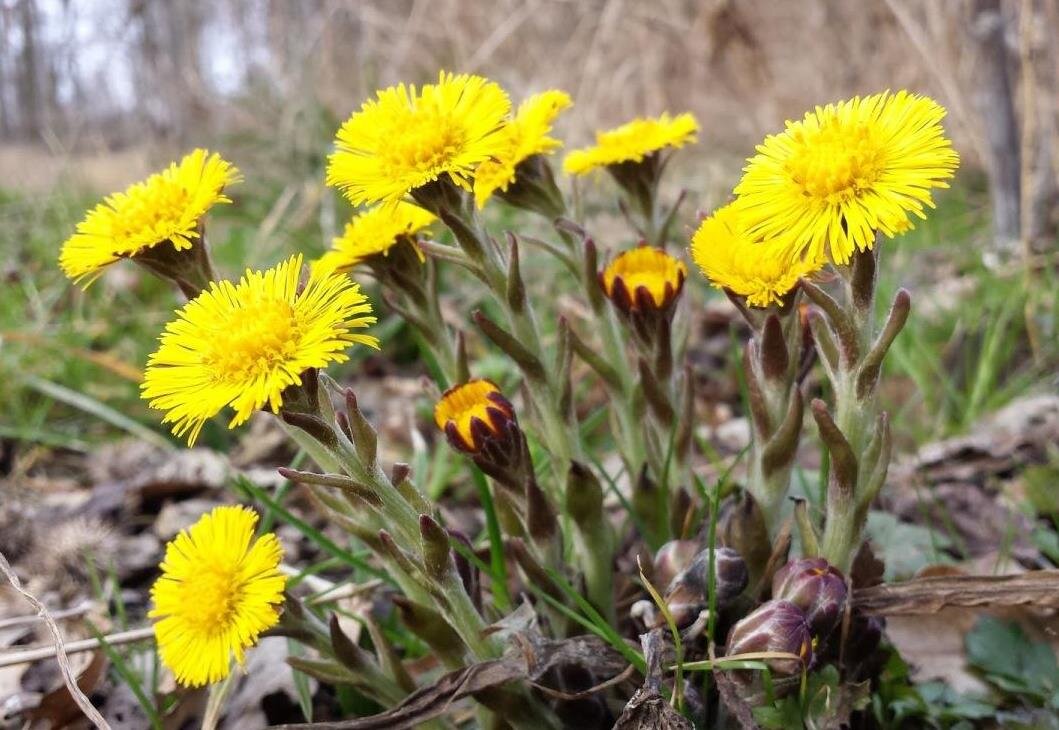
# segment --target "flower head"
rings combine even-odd
[[[763,604],[733,625],[729,633],[726,646],[726,656],[755,652],[780,652],[794,655],[798,658],[773,658],[766,661],[772,671],[781,676],[796,674],[809,667],[813,657],[813,644],[809,625],[802,610],[787,600],[771,600]]]
[[[516,422],[513,406],[503,395],[496,384],[486,379],[473,379],[465,383],[457,385],[445,391],[435,408],[435,422],[455,448],[469,452],[481,451],[487,439],[504,438],[507,428]]]
[[[133,257],[145,249],[167,244],[177,251],[190,249],[199,237],[199,222],[214,204],[232,202],[224,194],[225,187],[241,180],[238,170],[218,154],[196,149],[164,170],[128,187],[124,192],[112,194],[90,211],[77,227],[77,232],[64,242],[59,260],[60,267],[73,281],[90,283],[109,265],[123,258]]]
[[[159,347],[149,360],[141,395],[155,408],[167,411],[163,422],[172,422],[176,436],[188,435],[189,446],[195,441],[204,423],[228,405],[235,410],[229,429],[246,421],[254,411],[267,405],[276,413],[282,404],[284,388],[301,383],[301,374],[309,369],[348,359],[345,350],[354,342],[377,348],[377,338],[353,332],[376,322],[367,299],[347,276],[319,269],[312,271],[303,289],[298,286],[303,257],[297,255],[267,271],[248,271],[238,283],[227,281],[211,283],[210,288],[184,306],[162,334]]]
[[[648,246],[641,246],[625,252],[614,259],[600,274],[600,281],[605,293],[622,312],[664,311],[669,309],[681,292],[688,271],[684,263],[659,249]]]
[[[477,206],[481,209],[496,190],[505,191],[516,181],[517,168],[522,162],[535,155],[551,153],[561,145],[560,141],[549,136],[552,124],[557,115],[572,104],[569,94],[558,90],[550,90],[530,97],[521,103],[514,117],[504,126],[502,134],[504,146],[496,156],[480,164],[475,171],[473,189]]]
[[[823,259],[791,258],[787,251],[775,242],[757,242],[748,235],[739,204],[733,203],[716,210],[713,215],[703,220],[693,237],[690,249],[693,260],[714,286],[745,298],[749,306],[762,307],[781,302],[782,298],[795,287],[799,279],[820,270]]]
[[[948,187],[947,182],[960,162],[940,123],[947,110],[931,99],[901,91],[882,93],[818,107],[796,123],[788,121],[784,132],[767,137],[748,161],[742,180],[736,188],[748,232],[754,239],[775,240],[791,258],[821,259],[829,253],[836,264],[846,264],[854,251],[871,249],[878,231],[890,237],[910,227],[910,213],[925,219],[924,207],[933,207],[932,189]]]
[[[672,117],[664,113],[658,118],[637,118],[618,127],[597,133],[595,146],[571,151],[564,160],[564,172],[573,175],[582,175],[602,167],[607,167],[627,162],[640,163],[648,156],[667,148],[678,148],[697,141],[698,124],[693,114],[685,113]]]
[[[502,153],[505,145],[503,125],[510,109],[510,100],[498,84],[479,76],[441,72],[438,83],[424,85],[418,91],[414,85],[399,84],[377,92],[376,98],[369,100],[343,124],[336,136],[336,151],[329,157],[327,184],[340,188],[355,205],[396,201],[414,190],[445,176],[464,189],[470,189],[470,179],[479,164]]]
[[[805,614],[815,636],[826,637],[837,625],[843,613],[847,596],[846,581],[840,572],[823,558],[805,558],[788,562],[775,573],[772,583],[772,598],[788,600],[800,608]]]
[[[254,645],[262,632],[274,626],[279,620],[278,606],[282,603],[286,579],[278,570],[283,551],[278,539],[272,532],[253,538],[258,515],[248,508],[240,506],[221,506],[204,515],[167,545],[160,576],[151,589],[153,607],[148,616],[155,620],[154,630],[162,662],[172,670],[178,682],[186,686],[202,686],[228,677],[232,657],[242,665],[246,649]]]
[[[332,248],[320,258],[316,265],[329,270],[348,271],[366,260],[379,255],[387,256],[392,247],[403,240],[410,241],[414,246],[413,235],[436,220],[436,216],[417,206],[400,200],[395,206],[377,205],[354,216],[346,226],[342,236],[333,239]],[[422,254],[416,246],[416,253],[422,258]]]

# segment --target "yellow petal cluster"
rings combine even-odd
[[[308,369],[349,359],[345,352],[353,342],[378,347],[377,338],[353,331],[375,323],[370,303],[348,276],[320,269],[312,271],[304,288],[298,286],[303,257],[297,255],[267,271],[248,271],[237,284],[227,281],[211,283],[210,288],[184,306],[162,334],[159,348],[149,359],[141,394],[153,407],[167,412],[162,422],[173,422],[173,433],[193,444],[205,422],[230,405],[235,411],[228,428],[244,423],[254,411],[267,406],[275,413],[281,408],[283,389],[301,382],[301,374]]]
[[[558,90],[549,90],[530,97],[521,103],[515,115],[503,128],[504,147],[495,157],[480,164],[475,172],[473,189],[477,207],[481,209],[496,190],[505,191],[516,180],[516,168],[521,162],[534,155],[551,153],[563,144],[558,140],[549,136],[553,122],[560,112],[573,105],[568,93]]]
[[[625,162],[642,162],[647,156],[666,148],[680,148],[687,144],[697,142],[698,122],[691,113],[683,113],[673,117],[665,113],[656,118],[637,118],[616,128],[597,133],[595,146],[571,151],[564,160],[564,171],[571,175],[583,175],[600,168]]]
[[[604,292],[622,308],[634,310],[643,308],[666,309],[681,292],[687,273],[687,268],[683,262],[657,248],[645,245],[625,252],[614,259],[602,272],[600,277]],[[646,297],[640,294],[641,290],[646,293]]]
[[[277,623],[286,580],[279,567],[283,552],[277,537],[271,533],[253,537],[258,514],[243,506],[221,506],[206,514],[167,545],[160,576],[151,589],[152,605],[148,616],[155,621],[154,630],[161,659],[182,685],[194,687],[216,682],[228,676],[232,659],[243,664],[246,650],[256,643],[260,634]]]
[[[373,256],[388,255],[390,248],[403,239],[410,239],[416,233],[435,221],[437,217],[420,207],[400,200],[396,205],[379,204],[356,215],[348,222],[342,235],[333,239],[332,248],[316,262],[316,266],[330,270],[346,272]]]
[[[774,242],[758,242],[748,235],[739,205],[735,202],[719,209],[703,220],[693,236],[690,251],[694,262],[715,287],[728,290],[744,298],[750,307],[764,307],[777,303],[794,288],[800,278],[810,275],[821,268],[823,260],[792,259],[784,248]]]
[[[476,432],[491,433],[499,437],[502,423],[516,419],[513,406],[503,395],[496,384],[486,379],[474,379],[449,388],[435,406],[435,423],[457,447],[472,452],[477,451],[482,445],[476,437]]]
[[[480,76],[440,72],[438,83],[421,86],[400,84],[379,91],[343,124],[336,136],[334,153],[330,155],[326,179],[328,185],[340,188],[354,205],[395,202],[412,191],[445,176],[468,191],[476,166],[503,153],[505,142],[503,128],[510,110],[510,99],[499,85]]]
[[[871,249],[878,231],[889,238],[911,227],[911,214],[925,219],[924,208],[933,207],[932,188],[945,188],[960,160],[940,124],[947,111],[930,98],[899,91],[860,97],[821,107],[807,113],[801,121],[787,123],[784,132],[767,137],[747,163],[742,180],[736,188],[747,232],[752,238],[774,241],[790,255],[812,261],[827,255],[837,264],[846,264],[854,251]]]
[[[196,148],[180,161],[121,192],[112,194],[91,210],[77,227],[76,233],[64,242],[59,259],[60,267],[70,279],[89,284],[109,265],[123,258],[134,256],[143,249],[164,244],[171,245],[178,250],[188,249],[199,236],[199,221],[214,204],[232,202],[224,194],[225,187],[242,179],[237,168],[217,154]]]

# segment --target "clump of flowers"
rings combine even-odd
[[[572,99],[559,89],[529,97],[512,113],[507,92],[485,77],[441,72],[436,83],[382,89],[340,126],[325,178],[359,209],[323,258],[304,268],[301,253],[235,282],[213,275],[202,218],[238,175],[228,162],[202,151],[104,203],[64,246],[63,267],[74,279],[89,278],[124,256],[175,283],[187,297],[148,362],[141,394],[188,444],[226,407],[234,428],[259,411],[272,414],[311,465],[280,470],[357,553],[327,538],[328,550],[378,578],[380,589],[360,586],[392,624],[382,631],[372,610],[363,616],[366,640],[346,635],[328,590],[311,598],[278,570],[282,551],[274,534],[254,535],[256,514],[241,506],[218,507],[168,545],[150,610],[163,662],[184,685],[220,682],[264,632],[300,642],[312,656],[290,656],[291,666],[326,683],[349,685],[385,709],[372,725],[426,726],[446,713],[453,698],[474,697],[483,726],[499,717],[512,728],[606,727],[649,706],[673,728],[705,723],[705,707],[723,704],[734,717],[805,692],[819,677],[840,677],[825,693],[846,725],[878,667],[884,625],[851,595],[869,507],[885,483],[892,445],[889,417],[875,403],[883,359],[909,314],[909,293],[899,290],[885,319],[875,321],[879,239],[910,228],[953,174],[959,160],[940,126],[945,111],[929,98],[888,92],[820,107],[759,146],[728,204],[699,219],[685,251],[666,249],[682,198],[664,210],[657,192],[670,157],[697,140],[698,124],[690,114],[639,119],[597,135],[595,146],[570,152],[562,167],[572,177],[605,168],[618,184],[629,231],[599,239],[554,174],[548,156],[561,145],[551,126]],[[697,434],[695,365],[688,356],[690,288],[708,283],[725,294],[750,329],[740,364],[752,439],[716,484],[703,484]],[[356,395],[326,372],[356,345],[381,346],[371,333],[379,308],[407,322],[432,379],[433,441],[415,436],[416,466],[381,463],[379,436]],[[826,494],[814,510],[789,496],[809,414],[830,459]],[[479,212],[500,200],[550,225],[541,235],[497,234]],[[454,281],[473,282],[476,310],[442,312],[440,288]],[[470,487],[473,517],[457,523],[438,496]],[[513,641],[532,674],[490,683],[491,669],[525,664],[502,658]],[[381,304],[371,303],[349,274],[370,274],[379,284]],[[809,398],[811,376],[827,378],[829,401]],[[429,647],[436,665],[402,661],[420,645]],[[620,675],[639,671],[644,685],[634,696]],[[689,682],[688,671],[714,671],[716,683]],[[705,277],[689,281],[685,252]]]

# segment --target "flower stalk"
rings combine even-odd
[[[803,281],[804,290],[817,309],[810,321],[820,358],[833,390],[835,403],[833,416],[822,401],[813,401],[812,410],[823,440],[831,455],[832,468],[829,477],[826,522],[821,542],[821,555],[843,572],[848,571],[862,540],[861,536],[870,504],[885,482],[892,449],[892,441],[887,414],[878,412],[877,387],[883,359],[906,321],[910,310],[910,296],[906,290],[899,290],[881,327],[876,326],[874,317],[877,283],[878,252],[877,248],[855,253],[849,266],[840,268],[842,304],[814,283]]]

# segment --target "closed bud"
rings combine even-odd
[[[377,436],[376,432],[359,407],[357,399],[353,390],[348,388],[344,392],[349,428],[358,457],[364,465],[369,466],[375,463],[377,452]]]
[[[574,521],[583,529],[603,519],[603,488],[599,481],[589,468],[576,461],[572,461],[568,473],[565,493],[566,509]]]
[[[671,581],[664,598],[678,625],[684,627],[694,621],[702,610],[709,607],[709,568],[711,560],[711,550],[706,549],[699,552],[681,572]],[[724,547],[713,550],[715,605],[719,610],[727,607],[747,586],[748,576],[745,563],[736,551]]]
[[[453,448],[469,455],[482,470],[506,486],[521,492],[525,489],[525,481],[533,474],[524,435],[518,424],[513,405],[504,397],[495,383],[485,379],[473,379],[447,389],[435,407],[435,421]]]
[[[423,514],[419,520],[424,564],[427,574],[434,580],[441,581],[447,578],[452,572],[454,567],[448,533],[434,520],[430,516]]]
[[[699,542],[692,540],[672,540],[661,546],[656,553],[653,562],[653,579],[655,584],[664,590],[668,588],[674,578],[689,566],[699,551]]]
[[[481,609],[482,592],[480,578],[480,572],[477,566],[468,559],[464,551],[455,549],[452,554],[457,572],[466,591],[477,609]],[[472,543],[467,535],[457,530],[448,529],[447,531],[452,540],[464,546],[466,552],[473,555],[474,551]]]
[[[656,339],[660,323],[668,323],[672,316],[674,306],[681,293],[688,273],[685,264],[656,247],[641,246],[618,255],[599,275],[601,287],[618,312],[643,342],[651,343]]]
[[[802,610],[792,603],[784,600],[772,600],[763,604],[735,624],[730,630],[726,646],[725,656],[732,656],[754,652],[780,652],[794,655],[798,658],[776,658],[765,660],[771,671],[778,676],[789,676],[799,673],[810,666],[812,659],[812,638],[809,625]],[[736,677],[744,678],[745,673],[737,672]]]
[[[763,574],[771,556],[772,548],[767,525],[762,511],[757,503],[748,492],[744,492],[742,498],[723,513],[719,527],[720,542],[736,551],[744,560],[753,583],[757,583]]]
[[[777,571],[773,578],[772,587],[772,598],[790,601],[802,609],[814,635],[820,638],[826,637],[838,624],[844,611],[847,595],[847,588],[845,580],[840,572],[823,558],[805,558],[788,562]]]
[[[462,659],[465,649],[464,642],[439,613],[432,608],[414,603],[398,593],[390,597],[398,611],[405,626],[416,636],[424,641],[447,663],[454,661],[458,662]]]

